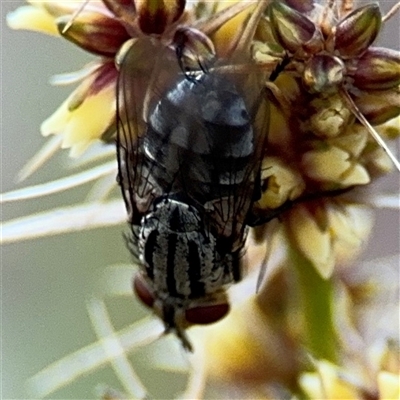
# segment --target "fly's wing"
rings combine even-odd
[[[221,171],[221,161],[224,167],[224,176],[219,175],[219,181],[215,182],[216,188],[219,182],[219,187],[216,191],[217,196],[205,206],[209,208],[209,212],[211,223],[216,226],[219,236],[226,239],[228,249],[235,250],[243,245],[243,237],[247,221],[247,216],[252,205],[261,195],[260,184],[260,176],[261,162],[266,146],[269,122],[269,103],[262,89],[262,76],[252,75],[246,79],[235,81],[235,86],[238,91],[232,98],[233,104],[229,104],[223,109],[225,113],[232,113],[231,117],[227,116],[232,124],[231,129],[223,129],[219,132],[210,134],[219,134],[224,144],[227,157],[223,160],[217,157],[213,158],[211,168],[216,171]],[[235,120],[240,118],[244,121],[238,123],[240,130],[235,125]]]
[[[130,223],[136,225],[140,223],[140,219],[148,210],[155,198],[161,195],[162,191],[153,180],[150,172],[143,160],[143,143],[146,132],[148,115],[149,111],[167,83],[172,73],[176,68],[169,68],[169,64],[173,65],[173,60],[167,57],[168,50],[164,47],[142,38],[128,44],[121,50],[119,58],[119,74],[117,86],[117,142],[118,180],[127,209]]]
[[[214,67],[213,71],[200,73],[199,79],[182,78],[168,91],[151,116],[151,125],[153,129],[146,135],[147,147],[158,167],[164,169],[156,176],[163,176],[160,181],[166,193],[174,193],[181,199],[195,205],[199,210],[203,209],[206,223],[210,231],[226,242],[227,252],[235,248],[235,242],[242,245],[247,214],[252,204],[260,195],[260,168],[267,136],[269,115],[268,102],[262,92],[262,80],[256,75],[251,75],[241,80],[225,76]]]

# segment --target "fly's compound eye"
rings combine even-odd
[[[220,302],[222,303],[211,304],[211,303],[189,308],[184,311],[185,319],[189,324],[197,324],[202,325],[214,323],[220,320],[227,315],[230,309],[230,305],[226,302]],[[133,277],[133,290],[142,303],[150,308],[153,308],[155,301],[155,297],[144,277],[139,273]]]
[[[185,311],[185,317],[186,321],[192,324],[209,324],[217,322],[228,314],[230,307],[228,303],[221,303],[219,304],[207,305],[190,308]]]
[[[153,305],[155,300],[154,296],[152,292],[149,288],[145,280],[140,273],[134,276],[133,281],[133,289],[137,297],[141,300],[143,304],[153,309]]]

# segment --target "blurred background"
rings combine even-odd
[[[95,279],[108,265],[129,262],[130,258],[121,235],[125,226],[114,227],[21,242],[2,246],[1,252],[2,330],[2,399],[26,399],[31,397],[26,391],[25,384],[27,379],[51,363],[95,340],[84,302],[91,292]],[[66,41],[30,32],[12,31],[5,24],[6,14],[24,3],[19,1],[1,1],[2,89],[2,118],[1,122],[2,144],[2,192],[29,185],[45,182],[68,174],[67,165],[68,151],[61,152],[25,182],[17,185],[15,178],[22,166],[46,143],[39,131],[40,124],[58,107],[71,91],[71,87],[51,87],[48,82],[50,75],[79,70],[92,57]],[[399,230],[400,220],[398,211],[379,210],[377,214],[377,225],[364,258],[370,259],[399,252]],[[2,205],[2,221],[60,206],[77,203],[83,199],[88,189],[84,187],[59,194],[34,200]],[[96,398],[95,386],[103,382],[118,388],[118,383],[110,368],[106,367],[51,396],[60,399]],[[158,393],[154,393],[156,397],[169,398],[184,381],[178,377],[175,381],[166,373],[155,374],[146,364],[146,355],[139,352],[136,361],[145,381],[157,379]],[[111,306],[121,326],[145,314],[142,308],[135,307],[133,300],[123,301],[116,300]],[[387,24],[381,39],[381,44],[399,49],[399,14]],[[380,190],[399,192],[399,174],[395,173],[377,183]],[[382,8],[387,11],[395,1],[380,1]]]

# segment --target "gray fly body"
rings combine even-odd
[[[211,323],[220,319],[230,310],[225,293],[226,285],[241,279],[241,261],[247,230],[246,219],[253,203],[259,196],[260,155],[264,145],[265,129],[256,130],[252,109],[259,105],[254,100],[249,104],[234,81],[216,72],[203,72],[191,79],[178,71],[171,79],[162,82],[158,100],[149,103],[147,116],[144,107],[139,105],[144,96],[140,91],[140,75],[132,72],[132,48],[121,65],[118,109],[119,121],[117,142],[119,167],[119,179],[132,227],[132,236],[129,240],[132,252],[138,256],[141,270],[134,280],[134,287],[138,296],[157,313],[164,322],[167,331],[175,331],[186,348],[192,348],[183,330],[192,323]],[[174,62],[166,58],[167,69],[174,70]]]

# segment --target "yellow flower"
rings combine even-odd
[[[383,371],[378,374],[379,399],[383,400],[396,399],[400,398],[400,374],[396,374]]]
[[[78,157],[93,143],[100,140],[109,141],[114,134],[116,121],[116,85],[118,74],[114,60],[121,47],[129,38],[143,36],[143,31],[152,34],[152,29],[160,29],[160,23],[164,21],[164,30],[170,24],[181,17],[183,9],[173,6],[171,1],[167,10],[157,20],[157,25],[154,24],[155,15],[151,16],[147,14],[151,5],[144,5],[136,10],[131,6],[120,7],[117,0],[104,2],[90,1],[63,2],[33,1],[30,5],[21,7],[8,16],[8,25],[15,29],[26,29],[54,35],[59,35],[101,58],[80,72],[67,78],[73,82],[82,81],[79,86],[52,116],[42,124],[42,135],[58,134],[62,136],[62,148],[71,148],[71,156]],[[54,83],[60,83],[60,79],[56,79]],[[136,25],[137,20],[141,29]]]
[[[100,140],[103,136],[107,136],[107,131],[111,131],[115,129],[115,118],[116,108],[115,101],[116,81],[117,73],[112,62],[108,62],[99,65],[85,80],[68,98],[53,115],[43,122],[41,130],[43,136],[47,136],[53,134],[60,134],[62,137],[62,148],[71,148],[70,156],[74,157],[79,157],[93,142]]]
[[[360,398],[358,392],[351,383],[347,382],[342,376],[341,378],[340,370],[331,363],[325,361],[317,362],[317,372],[313,373],[306,373],[301,376],[300,380],[300,384],[303,389],[311,399],[337,399],[356,400]]]

